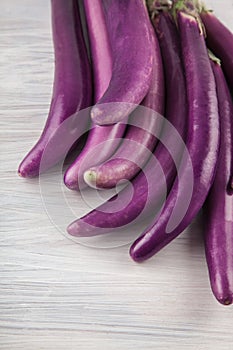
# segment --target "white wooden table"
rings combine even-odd
[[[233,348],[233,307],[224,307],[217,303],[211,294],[204,254],[201,226],[199,222],[194,223],[191,228],[150,261],[140,265],[133,263],[128,256],[129,244],[112,249],[89,248],[81,244],[76,244],[63,235],[50,220],[42,202],[38,180],[27,181],[18,177],[16,172],[18,163],[33,144],[39,135],[48,111],[53,77],[53,56],[50,23],[50,9],[48,0],[0,0],[0,173],[1,177],[0,216],[1,233],[0,240],[0,350],[77,349],[146,349],[172,350],[181,349],[207,349],[228,350]],[[213,6],[221,19],[233,29],[233,0],[221,1],[212,1]],[[76,209],[80,215],[89,210],[87,206],[78,195],[66,190],[68,198],[77,202]]]

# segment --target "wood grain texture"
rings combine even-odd
[[[0,175],[1,179],[0,216],[1,233],[0,240],[0,350],[79,349],[112,350],[125,349],[205,349],[230,350],[233,342],[232,324],[233,320],[232,307],[223,307],[216,302],[210,290],[202,240],[202,230],[200,220],[195,222],[188,230],[150,261],[140,265],[133,263],[128,256],[128,244],[112,249],[104,249],[92,248],[72,242],[58,230],[48,216],[42,201],[38,179],[29,181],[19,178],[16,173],[18,163],[36,140],[40,133],[48,111],[52,87],[53,71],[53,54],[50,24],[50,9],[48,0],[0,0]],[[211,1],[219,17],[232,28],[233,7],[232,0],[222,1]],[[88,204],[78,195],[65,190],[68,201],[76,203],[75,214],[80,215],[88,210]],[[68,223],[73,214],[68,213],[64,220]],[[91,191],[86,195],[89,201],[92,197]],[[53,203],[53,191],[50,195]]]

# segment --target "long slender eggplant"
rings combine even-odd
[[[158,41],[155,35],[152,27],[151,27],[154,51],[154,63],[153,67],[151,85],[147,95],[141,105],[145,107],[145,109],[140,108],[135,110],[130,117],[130,121],[127,133],[119,148],[110,159],[103,163],[86,171],[84,175],[85,180],[89,186],[100,188],[112,188],[116,186],[119,181],[130,180],[143,168],[154,149],[157,141],[156,135],[159,135],[162,127],[160,119],[156,118],[154,114],[151,110],[163,115],[164,111],[164,84],[162,60]]]
[[[233,196],[228,190],[228,185],[231,173],[231,160],[233,149],[233,106],[230,93],[221,68],[219,64],[213,63],[212,65],[216,81],[220,118],[220,131],[221,137],[220,146],[220,150],[215,179],[204,207],[204,214],[206,226],[205,229],[205,244],[206,258],[209,271],[210,280],[213,293],[218,301],[225,305],[233,304]]]
[[[180,177],[175,182],[167,199],[160,217],[146,229],[143,233],[133,244],[130,250],[130,254],[133,259],[138,262],[142,261],[151,257],[175,238],[189,225],[202,206],[207,196],[214,179],[214,175],[217,161],[219,146],[219,119],[215,80],[210,63],[202,29],[194,16],[181,9],[186,6],[186,0],[177,1],[179,8],[177,12],[177,20],[179,27],[181,37],[182,53],[185,71],[189,111],[188,110],[187,147],[192,164],[193,179],[189,178],[191,172],[187,162],[186,156],[182,159],[180,171]],[[190,190],[192,185],[192,193],[190,199],[187,199],[187,194]]]
[[[112,54],[102,6],[102,1],[98,0],[84,0],[84,6],[87,24],[93,70],[94,96],[94,102],[98,102],[108,87],[112,74]],[[100,163],[111,157],[120,142],[125,130],[125,126],[123,123],[119,124],[104,126],[92,125],[84,148],[76,159],[67,170],[64,177],[64,181],[67,187],[71,189],[83,189],[86,185],[83,179],[84,171],[90,167]],[[98,147],[101,143],[104,147]],[[93,150],[97,147],[95,152]]]
[[[55,69],[53,91],[49,114],[41,136],[36,144],[23,160],[20,165],[18,171],[20,176],[27,177],[33,177],[39,175],[41,159],[47,144],[61,124],[74,113],[91,105],[92,91],[91,72],[82,30],[81,23],[77,1],[73,0],[51,0],[52,23],[55,63]],[[51,154],[47,163],[47,168],[51,167],[65,156],[66,148],[61,146],[51,150]],[[85,130],[88,120],[80,120],[79,125],[80,135]]]
[[[159,142],[154,152],[155,158],[159,161],[156,167],[151,158],[145,167],[144,172],[141,171],[132,181],[132,187],[128,186],[120,192],[120,202],[127,203],[131,197],[131,201],[122,209],[111,213],[111,209],[114,203],[113,198],[83,217],[70,224],[67,230],[71,235],[78,236],[92,236],[104,233],[102,228],[108,228],[107,233],[116,227],[121,227],[135,220],[142,211],[148,201],[149,205],[145,210],[149,211],[158,207],[163,196],[164,182],[159,166],[163,169],[166,182],[165,186],[168,193],[176,176],[176,167],[174,161],[178,164],[182,154],[183,147],[179,143],[175,135],[170,133],[169,128],[164,128],[162,134],[169,150],[173,151],[172,157],[163,142]],[[169,15],[161,13],[155,20],[154,23],[158,37],[165,69],[165,82],[167,94],[166,99],[166,123],[171,123],[181,138],[185,138],[186,128],[186,116],[187,110],[186,89],[181,56],[179,38],[176,26]]]
[[[146,95],[149,89],[152,76],[153,59],[153,48],[151,34],[151,25],[144,0],[124,1],[126,0],[103,0],[103,4],[105,15],[113,56],[113,68],[111,80],[107,89],[103,96],[93,108],[91,114],[92,119],[95,123],[100,125],[113,124],[124,119],[139,105]]]
[[[201,19],[204,23],[206,34],[206,40],[208,48],[221,60],[222,67],[228,82],[233,92],[233,34],[214,14],[203,8],[201,12]]]

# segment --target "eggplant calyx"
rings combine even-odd
[[[206,33],[205,28],[199,14],[200,12],[200,6],[201,6],[198,0],[192,0],[194,1],[186,0],[175,0],[171,9],[171,13],[177,25],[177,13],[180,12],[184,13],[188,16],[193,17],[196,21],[198,25],[200,33],[201,36],[202,34],[205,38],[206,37]]]

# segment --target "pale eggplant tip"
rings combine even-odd
[[[85,170],[83,177],[85,182],[88,186],[96,189],[96,185],[97,175],[95,170],[90,169],[86,171]]]
[[[67,228],[67,230],[66,228],[68,234],[72,236],[79,236],[78,230],[77,227],[78,225],[74,222],[70,224]]]

